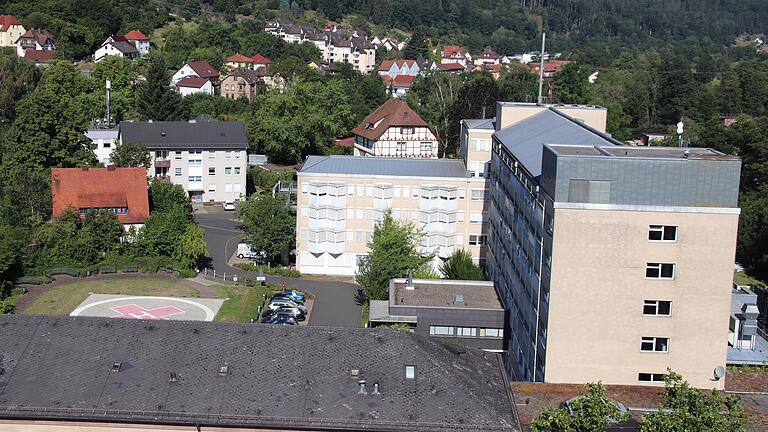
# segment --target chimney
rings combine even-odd
[[[379,390],[379,384],[380,383],[376,382],[374,384],[374,389],[372,393],[372,394],[376,395],[380,395],[381,394]]]
[[[407,276],[405,288],[408,290],[412,290],[416,288],[415,287],[413,283],[413,275],[411,270],[409,270]]]
[[[116,166],[114,165],[108,165],[107,167],[107,171],[114,171],[116,170]]]
[[[153,123],[153,121],[154,120],[150,119],[146,122],[151,123]]]
[[[358,380],[359,388],[358,394],[368,394],[367,390],[366,389],[366,381],[364,380]]]

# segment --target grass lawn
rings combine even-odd
[[[735,271],[734,274],[734,282],[739,285],[749,285],[766,286],[765,282],[758,279],[752,277],[743,272]]]
[[[186,297],[198,297],[198,291],[193,287],[185,283],[181,279],[163,278],[132,278],[86,281],[62,285],[51,289],[44,293],[27,307],[22,313],[30,315],[67,315],[88,297],[89,293],[106,294],[139,295]]]
[[[215,321],[232,322],[250,322],[251,319],[256,319],[258,311],[258,306],[263,304],[263,294],[271,295],[273,291],[280,289],[276,286],[259,286],[253,287],[225,285],[215,285],[211,287],[218,291],[219,297],[226,299],[215,318]]]

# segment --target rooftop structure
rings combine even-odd
[[[0,393],[0,418],[56,421],[56,425],[88,421],[141,424],[335,431],[346,430],[418,431],[520,431],[513,401],[497,355],[394,330],[347,329],[169,321],[124,320],[78,317],[41,317],[6,315],[0,317],[0,351],[4,373]]]
[[[749,287],[734,284],[731,290],[731,310],[729,322],[728,351],[727,359],[729,364],[740,364],[763,365],[768,364],[768,334],[763,323],[759,320],[760,312],[758,305],[758,295]]]
[[[104,168],[52,168],[52,191],[53,215],[57,216],[69,208],[81,215],[105,213],[116,215],[119,221],[124,224],[143,224],[149,215],[146,169],[142,168],[128,168],[111,166]]]
[[[390,296],[398,306],[432,307],[470,309],[493,309],[498,310],[503,308],[492,282],[486,281],[438,280],[413,280],[410,286],[407,279],[392,279],[390,286]]]

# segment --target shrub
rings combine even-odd
[[[252,263],[238,263],[234,265],[243,270],[258,273],[261,269],[265,275],[272,275],[284,277],[289,278],[297,278],[301,277],[300,272],[294,269],[289,268],[273,267],[269,267],[264,265]]]

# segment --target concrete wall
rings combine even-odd
[[[521,103],[497,102],[496,114],[497,120],[496,129],[497,131],[519,122],[540,112],[550,107],[552,107],[573,118],[582,120],[591,127],[602,132],[606,132],[607,116],[607,109],[602,107],[581,105],[554,105],[548,104],[542,105],[538,105],[534,103]]]
[[[577,383],[601,381],[606,384],[649,384],[638,382],[638,372],[665,373],[668,366],[680,374],[694,386],[704,388],[723,388],[725,380],[711,381],[714,368],[726,363],[730,295],[738,220],[738,214],[713,214],[704,209],[691,213],[555,209],[545,381],[556,383]],[[646,262],[676,263],[675,280],[652,280],[644,278]],[[678,226],[678,242],[653,242],[648,240],[649,224]],[[671,317],[643,316],[643,300],[672,300]],[[643,336],[669,337],[668,353],[640,352],[640,343]]]
[[[390,314],[400,316],[417,316],[417,325],[415,329],[416,334],[424,336],[430,336],[430,326],[472,327],[477,329],[478,337],[445,337],[445,341],[456,342],[468,347],[495,350],[501,350],[505,347],[503,338],[485,338],[479,337],[479,328],[504,328],[505,310],[495,310],[452,308],[403,306],[390,305]]]

